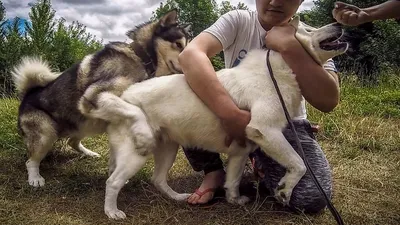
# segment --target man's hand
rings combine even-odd
[[[288,24],[284,25],[278,26],[274,26],[271,30],[268,31],[266,36],[265,39],[266,47],[269,49],[279,52],[285,51],[286,49],[291,48],[295,45],[296,45],[300,46],[298,41],[295,36],[296,31],[294,27]]]
[[[355,26],[371,21],[370,19],[370,15],[364,10],[352,5],[341,2],[337,2],[336,1],[334,10],[332,12],[333,17],[335,18],[337,22],[344,25]]]
[[[239,110],[237,114],[233,117],[222,120],[222,125],[224,129],[227,133],[228,135],[225,140],[225,144],[228,148],[230,146],[233,140],[237,141],[240,146],[245,147],[246,145],[246,136],[245,129],[249,123],[251,118],[251,116],[250,112],[243,110]]]

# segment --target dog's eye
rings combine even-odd
[[[183,48],[182,44],[180,42],[176,42],[176,46],[181,49]]]

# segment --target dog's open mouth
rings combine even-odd
[[[349,43],[340,41],[340,39],[342,36],[342,34],[336,36],[328,38],[320,42],[320,48],[326,51],[331,51],[338,50],[347,49]]]

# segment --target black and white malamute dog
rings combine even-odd
[[[39,164],[52,147],[55,141],[60,138],[69,138],[68,143],[72,148],[90,156],[100,156],[81,145],[81,139],[88,136],[105,132],[107,125],[105,121],[87,117],[84,113],[97,105],[97,96],[104,91],[118,96],[132,84],[154,77],[177,73],[181,70],[178,61],[178,56],[188,42],[188,27],[180,26],[177,21],[177,10],[172,10],[164,15],[161,19],[143,24],[126,33],[133,41],[132,43],[112,42],[96,53],[87,56],[81,61],[75,64],[65,71],[58,74],[52,72],[48,64],[40,59],[33,57],[24,58],[21,63],[14,68],[12,74],[16,88],[22,101],[19,109],[18,126],[28,151],[29,158],[26,163],[28,174],[28,183],[35,187],[44,185],[45,181],[39,172]]]

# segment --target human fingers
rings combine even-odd
[[[357,13],[351,13],[348,17],[348,21],[346,22],[350,25],[358,25],[359,23],[359,17]]]
[[[338,1],[334,3],[336,4],[335,5],[334,9],[339,10],[347,9],[350,10],[357,12],[359,11],[359,8],[353,5]]]

